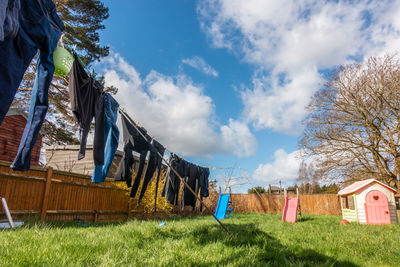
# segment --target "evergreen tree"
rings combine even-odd
[[[260,186],[255,186],[255,187],[248,189],[248,194],[254,194],[256,193],[260,194],[268,192],[266,190],[266,189]]]
[[[108,9],[99,0],[87,0],[83,1],[69,0],[53,0],[57,8],[58,14],[65,24],[66,30],[62,39],[66,48],[71,52],[75,46],[74,50],[82,60],[88,71],[91,63],[108,55],[109,48],[100,45],[99,31],[105,28],[103,21],[109,17]],[[46,145],[59,144],[78,144],[79,142],[76,137],[78,126],[74,117],[70,109],[70,104],[68,88],[68,77],[62,77],[54,75],[53,80],[49,89],[49,110],[42,128],[44,136],[43,140]],[[27,111],[29,107],[31,97],[31,93],[36,73],[36,57],[31,63],[25,74],[13,104],[13,106],[20,107]],[[112,92],[116,93],[116,88],[111,88]]]

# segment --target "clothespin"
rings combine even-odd
[[[64,33],[63,33],[60,38],[58,44],[59,46],[64,47],[64,38],[63,40],[64,36]]]

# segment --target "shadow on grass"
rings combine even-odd
[[[304,216],[298,218],[298,222],[302,222],[311,221],[315,220],[315,218],[309,217],[302,217]]]
[[[222,231],[219,225],[205,225],[197,227],[190,235],[194,242],[203,246],[220,242],[226,246],[238,249],[238,253],[234,255],[230,254],[217,261],[205,259],[200,263],[193,262],[194,265],[200,266],[221,265],[230,264],[246,266],[251,263],[242,263],[244,255],[240,251],[247,251],[251,250],[256,253],[251,265],[270,266],[358,266],[348,261],[340,261],[309,249],[299,250],[294,251],[290,248],[283,245],[275,238],[261,230],[254,224],[225,224],[235,237],[235,239],[231,239],[226,233]],[[184,238],[188,238],[188,236],[181,237],[175,234],[165,232],[163,237]]]
[[[85,220],[76,219],[72,221],[65,221],[67,222],[59,221],[42,221],[38,219],[24,219],[24,225],[20,228],[38,228],[36,227],[43,228],[80,228],[97,227],[101,227],[118,226],[126,222],[121,222],[109,223],[111,222],[103,223],[98,223],[83,221]]]

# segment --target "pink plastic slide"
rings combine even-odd
[[[299,202],[298,198],[292,198],[286,197],[285,199],[285,203],[282,216],[282,222],[288,222],[295,223],[297,220],[297,211],[299,203]]]

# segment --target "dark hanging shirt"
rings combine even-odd
[[[96,117],[94,145],[94,159],[95,165],[104,165],[104,108],[102,92],[103,88],[100,83],[96,81],[86,73],[84,68],[79,61],[77,56],[75,53],[74,56],[75,60],[70,73],[69,82],[69,91],[72,111],[76,118],[80,126],[79,136],[80,144],[80,148],[78,156],[78,160],[84,158],[85,154],[87,139],[93,117]]]
[[[139,127],[133,124],[133,120],[126,114],[122,114],[121,118],[122,118],[123,137],[124,147],[124,154],[122,158],[116,173],[115,178],[116,181],[126,181],[128,187],[132,187],[130,195],[131,197],[135,197],[137,191],[139,186],[141,177],[143,173],[147,152],[151,149],[151,144],[146,140],[151,140],[151,138],[143,127]],[[140,160],[138,170],[135,177],[133,186],[131,185],[132,179],[132,166],[134,162],[133,151],[134,151],[140,154]],[[136,128],[138,128],[141,132],[146,138],[146,139],[140,134]]]

